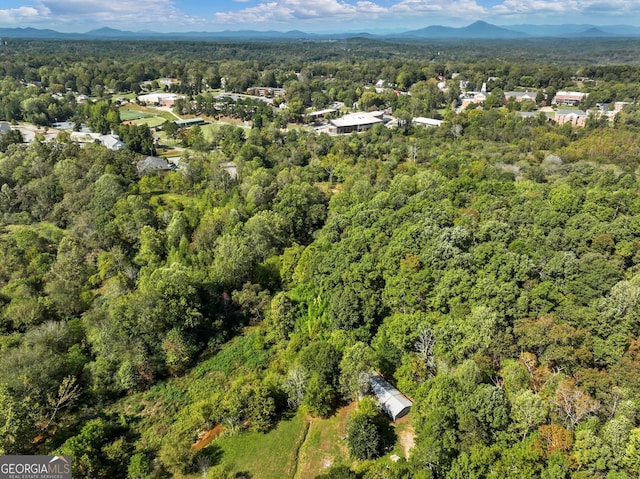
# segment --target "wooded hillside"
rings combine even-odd
[[[440,95],[428,110],[441,109],[445,122],[440,128],[424,129],[406,123],[392,129],[380,124],[363,133],[334,137],[290,125],[288,130],[262,110],[260,123],[248,129],[228,124],[217,127],[212,141],[195,129],[198,142],[186,142],[179,169],[162,175],[137,175],[135,150],[110,151],[99,145],[77,146],[66,136],[24,144],[16,137],[0,147],[0,454],[67,454],[74,457],[74,478],[195,477],[201,467],[212,477],[229,477],[215,443],[197,452],[191,446],[202,433],[222,423],[228,436],[268,432],[297,412],[324,418],[364,394],[362,375],[376,369],[415,401],[411,414],[417,442],[407,461],[376,461],[394,440],[392,431],[370,403],[360,403],[349,432],[363,441],[349,441],[353,460],[328,469],[322,477],[405,478],[631,478],[640,475],[640,185],[639,172],[640,132],[633,105],[613,123],[591,121],[584,130],[551,123],[542,115],[523,119],[505,106],[453,112]],[[399,107],[407,110],[430,99],[426,64],[408,84],[414,98]],[[3,64],[7,77],[0,91],[0,105],[14,105],[23,115],[26,105],[7,100],[20,89]],[[628,95],[606,83],[592,91],[628,99],[639,85],[629,80]],[[311,76],[297,81],[301,100],[315,91]],[[224,165],[233,161],[239,174],[233,179]],[[104,121],[114,108],[104,99]],[[331,68],[310,62],[307,71]],[[99,115],[86,106],[86,118]]]

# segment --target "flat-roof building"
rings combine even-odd
[[[158,105],[167,107],[171,107],[175,104],[177,100],[186,98],[184,96],[171,93],[153,93],[149,94],[143,95],[138,96],[138,100],[143,103],[151,105]]]
[[[205,120],[201,118],[191,118],[189,119],[177,120],[176,119],[175,124],[180,127],[183,128],[205,124]]]
[[[413,124],[420,125],[426,127],[438,127],[442,125],[444,121],[430,118],[420,117],[416,117],[412,119]]]
[[[383,112],[379,111],[374,112],[360,112],[349,114],[337,119],[330,120],[330,127],[329,132],[333,134],[344,134],[354,132],[358,132],[367,130],[371,128],[375,125],[383,122]]]

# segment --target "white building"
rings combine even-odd
[[[177,100],[186,98],[184,96],[171,93],[152,93],[150,94],[142,95],[138,96],[138,100],[143,103],[150,105],[157,105],[170,107],[174,105]]]
[[[379,111],[374,112],[360,112],[346,115],[340,118],[330,120],[330,133],[335,134],[344,134],[354,132],[358,132],[367,130],[371,128],[375,125],[384,122],[383,117],[383,112]]]
[[[98,133],[82,132],[72,132],[70,136],[71,141],[82,143],[92,143],[97,142],[109,149],[115,151],[123,149],[126,147],[125,143],[120,140],[118,135],[113,134],[103,135]]]
[[[380,405],[386,414],[388,414],[394,421],[408,414],[413,403],[398,390],[385,380],[377,373],[373,373],[370,378],[370,383],[371,389],[377,398]]]
[[[426,127],[437,127],[441,126],[444,121],[430,118],[420,117],[416,117],[412,119],[413,124],[420,125]]]

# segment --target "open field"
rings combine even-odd
[[[298,469],[295,479],[303,479],[316,476],[332,465],[341,463],[348,464],[349,460],[348,448],[345,439],[347,432],[347,420],[349,415],[355,408],[355,402],[337,411],[333,416],[326,419],[314,419],[310,425],[306,441],[300,448]]]
[[[122,121],[131,121],[143,119],[155,119],[162,120],[157,124],[162,124],[165,120],[170,121],[174,121],[179,118],[170,111],[163,110],[155,108],[150,108],[132,103],[130,103],[120,108],[120,116]]]
[[[299,412],[291,418],[281,420],[275,429],[266,434],[244,432],[237,435],[215,439],[207,448],[214,448],[222,466],[231,473],[248,472],[253,479],[308,479],[321,474],[333,465],[341,464],[352,465],[346,441],[348,418],[355,408],[355,402],[340,409],[332,416],[326,419],[310,418]],[[413,444],[414,434],[411,417],[407,416],[394,425],[398,441],[385,457],[395,454],[406,459]]]
[[[151,114],[143,111],[138,110],[124,109],[120,109],[120,117],[122,121],[128,121],[135,120],[152,116]]]
[[[250,129],[251,127],[246,125],[240,121],[226,118],[212,123],[208,123],[200,127],[205,139],[209,141],[213,140],[213,136],[214,132],[218,130],[221,125],[231,125],[247,129]]]
[[[165,118],[159,117],[149,117],[147,118],[143,118],[135,120],[132,122],[136,125],[146,125],[151,128],[154,128],[159,126],[163,124],[167,121]]]
[[[281,479],[292,478],[296,471],[298,451],[306,436],[309,424],[303,414],[298,413],[293,418],[279,422],[275,429],[266,434],[251,432],[242,433],[236,436],[218,438],[209,447],[217,447],[222,451],[221,464],[232,473],[249,472],[253,479]]]

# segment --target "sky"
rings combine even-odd
[[[150,30],[160,32],[247,30],[300,30],[308,32],[357,32],[384,33],[405,31],[433,25],[464,26],[480,19],[497,25],[532,24],[590,23],[597,25],[610,25],[617,24],[640,25],[640,0],[210,0],[0,0],[0,27],[24,27],[49,28],[63,32],[85,32],[96,28],[107,27],[133,31]]]

